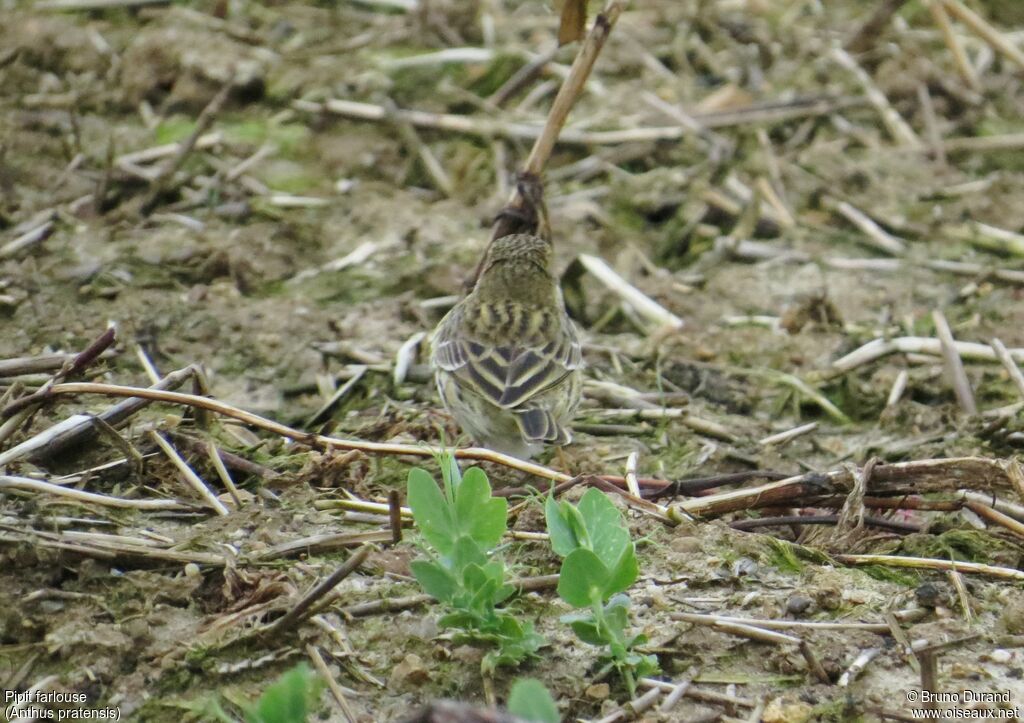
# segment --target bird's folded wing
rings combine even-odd
[[[574,327],[566,318],[561,333],[546,344],[534,346],[489,346],[453,333],[455,325],[446,325],[440,329],[434,343],[434,362],[438,368],[453,373],[495,405],[505,408],[516,408],[528,402],[532,397],[556,384],[582,365],[582,356],[579,342]]]

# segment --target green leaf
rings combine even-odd
[[[609,577],[604,592],[605,596],[624,591],[634,583],[638,576],[639,570],[633,543],[630,539],[609,572]]]
[[[559,723],[560,719],[555,701],[544,684],[535,679],[519,679],[513,684],[508,701],[508,711],[519,718],[534,723]]]
[[[258,701],[246,714],[247,723],[305,723],[310,712],[310,704],[318,686],[316,677],[304,663],[283,674],[279,680],[266,689]]]
[[[453,575],[441,565],[435,562],[417,560],[410,563],[411,571],[425,592],[441,602],[450,602],[453,598],[458,589],[458,584]]]
[[[623,596],[615,596],[609,604],[604,607],[605,622],[609,630],[615,638],[620,639],[624,638],[624,631],[628,624],[628,599]],[[625,603],[621,602],[624,597]]]
[[[602,645],[606,642],[599,630],[595,621],[591,618],[572,621],[568,623],[579,639],[586,643],[593,645]]]
[[[516,586],[509,584],[504,584],[499,587],[495,594],[494,604],[496,605],[507,599],[514,594],[517,590]]]
[[[583,548],[579,548],[570,553],[563,562],[561,569],[557,591],[561,598],[575,607],[587,607],[595,600],[603,600],[605,587],[608,581],[609,571],[594,552]]]
[[[438,625],[442,628],[449,628],[456,627],[468,630],[472,630],[479,626],[480,620],[479,616],[463,610],[453,612],[449,613],[439,618]],[[477,636],[471,634],[466,636],[467,640],[472,641],[476,640]]]
[[[577,507],[567,502],[563,501],[560,505],[561,512],[569,525],[576,540],[577,547],[581,547],[592,550],[593,548],[590,531],[588,530],[586,522]]]
[[[482,610],[489,610],[493,608],[493,598],[499,586],[491,576],[487,574],[483,568],[476,564],[470,564],[462,571],[466,589],[472,594],[470,604],[473,609]]]
[[[637,678],[646,677],[660,673],[660,665],[656,656],[650,653],[649,655],[639,656],[632,655],[628,658]],[[639,661],[634,659],[639,657]]]
[[[545,503],[545,510],[546,524],[552,548],[555,553],[563,558],[579,547],[579,543],[571,525],[553,495],[549,494]]]
[[[487,556],[473,539],[467,536],[460,536],[454,543],[451,555],[451,564],[457,575],[460,574],[470,565],[482,566],[488,564]]]
[[[503,498],[492,498],[490,485],[486,475],[481,469],[475,467],[467,470],[457,488],[456,495],[455,517],[458,523],[460,533],[470,535],[484,550],[490,550],[498,544],[507,527],[507,501]]]
[[[443,488],[447,499],[450,505],[454,508],[456,492],[461,482],[461,475],[457,461],[451,453],[447,451],[443,451],[436,459],[441,469],[442,475]]]
[[[626,546],[632,541],[624,525],[622,515],[605,493],[592,487],[583,496],[578,504],[578,509],[586,525],[591,541],[591,549],[603,560],[609,561],[618,560]]]
[[[443,493],[429,473],[419,467],[409,471],[407,500],[417,525],[427,542],[443,555],[451,555],[457,531],[451,508]]]

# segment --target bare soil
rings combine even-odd
[[[920,143],[897,137],[854,74],[832,55],[884,3],[650,0],[623,13],[569,124],[588,131],[677,127],[650,96],[698,117],[710,130],[673,140],[560,145],[548,168],[547,196],[566,298],[585,336],[588,385],[574,444],[543,462],[570,473],[621,474],[628,455],[638,452],[640,477],[674,480],[756,470],[794,474],[930,458],[977,456],[1013,462],[1024,442],[1019,390],[998,361],[964,361],[979,414],[964,413],[941,354],[897,352],[840,373],[832,363],[875,338],[936,337],[932,311],[942,309],[957,340],[1024,348],[1024,165],[1019,144],[970,145],[1024,131],[1024,70],[957,21],[953,27],[978,78],[971,89],[927,7],[909,2],[853,57]],[[529,142],[420,127],[417,134],[451,181],[447,198],[412,145],[389,120],[367,122],[309,109],[330,97],[512,123],[539,123],[576,48],[562,48],[540,76],[499,108],[489,98],[531,57],[552,45],[558,16],[540,2],[422,2],[407,12],[397,3],[197,2],[63,13],[0,0],[0,359],[81,351],[113,321],[119,341],[79,378],[148,387],[139,351],[163,374],[199,364],[214,398],[303,429],[376,442],[466,442],[441,408],[421,352],[407,377],[396,385],[392,369],[402,343],[438,322],[471,273]],[[408,572],[414,544],[380,549],[338,588],[322,619],[268,640],[245,632],[280,616],[350,553],[314,544],[296,554],[258,554],[303,537],[383,529],[324,504],[347,496],[381,502],[403,483],[414,458],[318,450],[158,403],[134,415],[121,429],[55,455],[9,463],[6,474],[50,480],[88,469],[72,485],[116,497],[184,499],[193,509],[163,512],[118,509],[0,486],[0,690],[43,688],[85,692],[91,706],[117,706],[125,720],[201,720],[213,699],[233,715],[316,646],[361,721],[398,720],[437,697],[484,703],[479,650],[453,644],[433,605],[347,618],[346,606],[420,593]],[[889,612],[921,608],[901,629],[907,641],[954,642],[940,651],[937,690],[1004,693],[1024,712],[1024,595],[1018,578],[838,564],[829,553],[903,554],[1021,569],[1022,533],[967,511],[867,510],[918,531],[786,524],[739,531],[728,523],[760,517],[838,513],[793,501],[784,508],[750,509],[670,527],[630,509],[641,565],[632,614],[670,682],[696,670],[696,696],[646,720],[880,720],[880,710],[907,715],[922,680],[912,658],[890,635],[854,630],[800,630],[832,682],[815,681],[799,651],[671,618],[679,612],[818,621],[885,622]],[[537,676],[550,687],[566,720],[600,718],[629,699],[620,680],[596,677],[597,651],[578,642],[559,618],[569,610],[550,589],[511,603],[550,641],[538,661],[493,681],[499,703],[516,675]],[[155,443],[149,431],[162,431],[218,494],[224,491],[209,458],[184,438],[210,441],[261,468],[231,470],[244,504],[219,517],[202,503]],[[656,329],[579,265],[580,253],[596,255],[687,324],[676,333]],[[75,413],[99,413],[118,400],[78,395],[50,401],[5,435],[7,449]],[[187,139],[203,109],[229,81],[230,94],[200,143],[166,179],[152,180],[174,151],[153,160],[127,154]],[[544,541],[518,540],[504,551],[517,576],[552,574],[558,562]],[[1019,2],[969,2],[1019,49],[1024,31]],[[185,556],[176,561],[107,549],[79,533],[115,534]],[[859,210],[906,247],[896,260],[838,210],[843,202]],[[649,418],[607,411],[629,404],[631,390],[692,417]],[[46,383],[51,370],[0,379],[5,403]],[[546,483],[500,465],[485,465],[494,488]],[[975,480],[950,478],[948,493],[895,497],[900,506],[954,499]],[[367,370],[320,424],[309,419],[360,366]],[[843,688],[836,683],[859,653],[881,649],[861,676]],[[536,501],[509,524],[519,531],[544,530]],[[318,720],[345,720],[326,690],[317,702]],[[18,250],[2,246],[50,221],[45,237]],[[811,421],[813,431],[773,445],[759,441]],[[445,48],[488,49],[484,56],[431,57]],[[989,497],[1022,504],[1008,479]],[[221,555],[229,564],[184,563],[195,552]],[[906,391],[886,403],[901,373]],[[974,264],[955,273],[937,261]]]

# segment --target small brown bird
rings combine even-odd
[[[551,271],[552,244],[531,234],[514,234],[495,240],[486,254],[473,290],[442,319],[434,333],[431,360],[441,398],[463,430],[484,446],[522,458],[533,457],[545,444],[564,445],[572,439],[568,426],[580,401],[582,356],[576,328],[566,312],[561,291]]]

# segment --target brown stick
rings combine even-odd
[[[210,126],[227,100],[235,80],[235,76],[233,72],[231,77],[203,109],[197,119],[193,131],[184,141],[180,143],[175,153],[159,170],[151,185],[149,192],[141,205],[140,210],[141,215],[148,215],[155,207],[174,173],[179,169],[195,146],[198,140]]]
[[[833,525],[838,524],[840,515],[820,515],[806,516],[792,515],[785,516],[748,519],[735,521],[729,524],[733,529],[747,531],[762,527],[809,524],[820,525]],[[865,525],[907,534],[922,531],[922,526],[866,515],[863,521]]]
[[[211,398],[153,388],[140,388],[106,384],[84,383],[66,383],[53,386],[46,396],[56,396],[64,394],[100,394],[123,397],[136,397],[138,406],[146,406],[151,400],[202,408],[320,449],[357,449],[365,452],[426,457],[433,457],[435,450],[425,446],[404,444],[382,443],[343,439],[303,432]],[[574,478],[570,475],[530,462],[484,448],[473,447],[454,450],[453,454],[456,458],[492,462],[558,482],[567,482]]]
[[[68,430],[33,452],[30,459],[39,460],[50,458],[71,446],[83,442],[95,433],[95,427],[89,420],[85,420],[82,424]],[[141,395],[121,395],[137,397],[111,407],[97,417],[116,429],[138,411],[152,402]],[[156,392],[179,386],[194,374],[192,366],[169,374],[149,390]],[[55,388],[68,386],[68,383],[55,385],[48,390],[48,397]],[[6,408],[2,416],[7,416],[8,411]]]
[[[596,18],[570,69],[569,74],[562,85],[549,112],[542,131],[536,140],[523,168],[523,174],[539,179],[551,155],[560,133],[575,102],[581,93],[602,48],[623,9],[623,3],[618,0],[609,0],[604,9]],[[503,213],[498,218],[492,230],[492,241],[514,232],[515,218]],[[505,208],[512,211],[523,211],[527,206],[528,201],[517,187]]]
[[[846,44],[846,49],[852,53],[861,53],[870,49],[880,37],[885,26],[896,12],[905,4],[906,0],[883,0],[869,18]]]
[[[401,504],[400,496],[398,490],[391,490],[389,493],[389,521],[392,533],[392,544],[398,545],[402,540],[402,527]]]
[[[322,598],[360,566],[374,547],[369,544],[364,544],[349,557],[343,564],[299,601],[288,613],[277,621],[267,632],[272,634],[276,634],[287,630],[304,618],[314,603]]]

